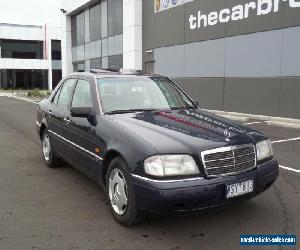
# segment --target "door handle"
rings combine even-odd
[[[69,117],[65,117],[64,120],[65,122],[69,124],[70,122],[71,124],[71,121]]]
[[[48,112],[50,117],[51,116],[53,115],[52,110],[49,110]]]

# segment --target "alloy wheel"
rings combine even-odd
[[[43,154],[46,161],[49,161],[50,157],[50,154],[51,146],[48,133],[45,133],[43,139]]]
[[[123,215],[127,212],[128,201],[127,186],[125,178],[123,174],[119,169],[115,168],[111,172],[109,176],[109,197],[113,210],[119,215]]]

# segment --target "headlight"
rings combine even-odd
[[[273,156],[273,152],[271,144],[269,140],[265,140],[265,141],[260,142],[256,144],[257,161],[260,161],[270,157]]]
[[[144,168],[146,173],[153,176],[158,176],[162,177],[166,176],[189,175],[198,174],[199,170],[194,160],[191,156],[187,155],[158,155],[147,158],[144,162]]]

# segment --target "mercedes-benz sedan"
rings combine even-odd
[[[164,76],[139,72],[117,72],[94,71],[87,73],[73,73],[61,81],[49,98],[40,102],[37,114],[36,127],[41,140],[44,160],[49,167],[53,168],[59,165],[60,160],[64,160],[84,173],[101,185],[105,191],[112,214],[119,223],[126,226],[133,225],[140,221],[144,212],[167,214],[198,211],[203,209],[225,205],[234,201],[253,197],[267,189],[276,179],[279,173],[277,161],[273,157],[272,147],[267,137],[259,132],[203,110],[171,80]]]

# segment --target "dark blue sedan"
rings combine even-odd
[[[272,185],[279,173],[277,161],[273,157],[272,147],[267,137],[259,132],[204,111],[173,82],[164,76],[131,71],[112,72],[110,71],[94,70],[88,73],[74,73],[62,80],[49,98],[39,103],[36,123],[38,134],[42,142],[43,156],[47,165],[53,169],[63,160],[74,166],[101,185],[105,191],[113,217],[122,225],[131,226],[141,221],[146,212],[165,214],[184,212],[192,212],[228,204],[240,199],[248,199],[259,194]]]

